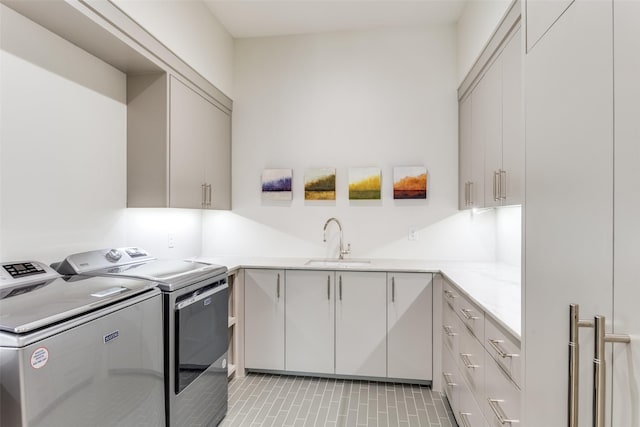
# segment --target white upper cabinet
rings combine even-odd
[[[231,209],[231,118],[230,111],[216,104],[214,100],[175,77],[162,74],[128,76],[128,207],[154,207]]]
[[[556,22],[559,18],[575,0],[527,0],[525,4],[526,22],[526,39],[527,51],[531,50],[534,46]]]
[[[170,80],[170,187],[169,198],[171,207],[182,208],[201,208],[230,209],[231,137],[231,117],[200,94],[191,89],[174,77]]]
[[[471,113],[472,107],[472,97],[468,96],[460,101],[459,106],[459,209],[463,210],[471,207],[472,200],[470,195],[472,176],[472,129],[472,117]]]
[[[524,184],[525,164],[524,155],[525,151],[524,140],[523,80],[522,65],[523,60],[521,31],[517,30],[504,49],[501,55],[502,75],[502,161],[499,193],[503,205],[521,205],[524,201]]]
[[[505,35],[501,32],[495,33],[505,37],[497,43],[495,52],[489,58],[484,71],[475,77],[471,74],[466,78],[460,90],[465,92],[459,104],[459,209],[522,204],[524,196],[524,138],[522,88],[522,50],[520,24],[516,19],[513,29]],[[473,70],[480,68],[477,63]]]
[[[472,92],[473,103],[472,114],[472,122],[473,144],[479,148],[478,153],[473,156],[484,160],[481,168],[484,185],[484,191],[478,194],[478,197],[484,197],[483,206],[488,207],[500,205],[499,175],[502,168],[502,65],[501,56],[496,61],[490,67]],[[479,150],[484,148],[484,154]]]

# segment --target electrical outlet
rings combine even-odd
[[[169,233],[168,236],[168,248],[174,248],[175,242],[175,238],[173,233]]]
[[[415,226],[410,226],[408,230],[408,240],[411,241],[417,241],[418,239],[418,235],[417,230]]]

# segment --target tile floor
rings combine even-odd
[[[457,427],[449,407],[440,394],[424,386],[382,383],[363,381],[313,378],[260,374],[253,373],[243,378],[234,378],[229,385],[229,403],[228,414],[220,425],[224,427],[241,426],[272,426],[276,427],[289,426],[349,427],[354,426],[380,427],[393,426]]]

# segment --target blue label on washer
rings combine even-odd
[[[119,331],[117,330],[113,332],[108,334],[103,337],[103,341],[105,344],[112,340],[116,339],[119,335]]]
[[[204,300],[204,306],[206,306],[210,304],[211,304],[212,300],[212,299],[213,298],[209,297],[205,299]]]

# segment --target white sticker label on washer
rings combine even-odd
[[[46,347],[39,347],[32,353],[30,362],[32,367],[36,369],[39,369],[43,367],[47,364],[49,357],[49,353]]]
[[[226,368],[227,364],[227,362],[226,358],[222,360],[222,367],[223,369]]]

